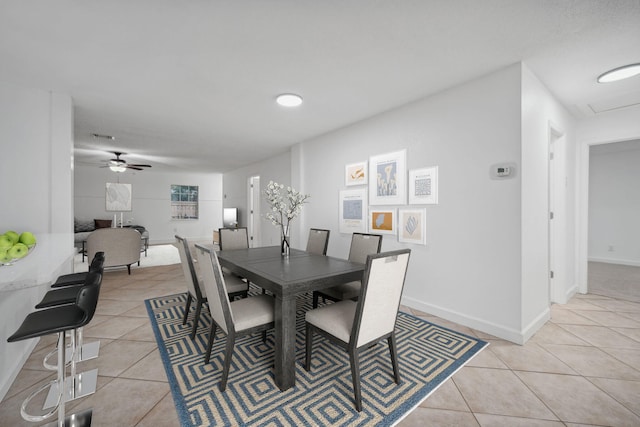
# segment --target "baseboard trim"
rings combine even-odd
[[[578,284],[574,284],[573,286],[568,289],[565,295],[565,303],[571,300],[575,295],[579,293],[579,288]]]
[[[630,260],[619,259],[603,258],[593,257],[589,257],[588,260],[590,262],[597,262],[611,264],[623,265],[640,267],[640,261]]]
[[[537,331],[541,329],[544,325],[551,317],[551,313],[550,308],[547,308],[534,319],[528,326],[524,328],[522,336],[523,336],[523,343],[529,340]]]
[[[462,325],[482,332],[517,344],[522,345],[526,342],[526,338],[525,333],[500,325],[470,316],[421,301],[411,297],[402,297],[402,304],[411,308],[425,312]],[[536,325],[531,325],[532,328]]]

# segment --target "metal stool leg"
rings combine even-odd
[[[51,417],[57,410],[58,414],[58,424],[60,424],[60,419],[62,419],[62,423],[64,423],[64,400],[61,393],[58,393],[57,397],[57,401],[54,409],[42,415],[37,416],[26,413],[26,409],[31,400],[42,391],[48,387],[53,388],[56,384],[58,389],[62,389],[64,386],[65,368],[64,357],[65,359],[65,332],[58,332],[58,372],[56,380],[50,382],[44,385],[34,392],[29,395],[22,403],[20,412],[23,419],[32,422],[39,422]]]
[[[76,361],[77,363],[95,358],[99,356],[100,341],[96,341],[89,343],[83,343],[83,328],[78,328],[76,335],[77,335],[75,348],[76,348],[77,357]],[[43,366],[49,370],[57,370],[57,365],[51,364],[50,365],[49,360],[53,355],[57,354],[57,347],[46,355],[43,361]],[[65,360],[68,365],[71,361],[74,350],[68,345]],[[71,336],[72,331],[68,331],[69,337]]]
[[[68,379],[65,383],[65,391],[63,395],[64,402],[68,402],[92,394],[96,391],[97,383],[98,369],[95,369],[80,373],[76,373],[76,364],[81,361],[82,351],[82,327],[72,331],[70,348],[72,352],[70,356],[70,373]],[[58,387],[52,386],[42,409],[46,409],[55,406],[59,392]],[[68,359],[66,355],[64,359]]]

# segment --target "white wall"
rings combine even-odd
[[[182,173],[157,172],[152,169],[134,173],[128,171],[119,175],[106,168],[101,168],[97,166],[77,165],[75,169],[75,216],[81,220],[103,219],[113,219],[114,212],[107,212],[105,206],[105,183],[110,182],[132,183],[132,211],[123,213],[124,222],[144,226],[150,233],[150,244],[172,243],[175,239],[173,235],[178,234],[188,238],[212,238],[213,230],[222,226],[222,174]],[[184,185],[199,185],[199,220],[171,220],[170,215],[170,188],[171,184]]]
[[[344,189],[344,166],[349,163],[368,160],[370,156],[406,149],[408,169],[439,166],[439,205],[425,205],[427,215],[427,246],[400,244],[394,236],[384,236],[382,251],[408,246],[413,250],[403,301],[407,305],[515,342],[525,342],[549,317],[548,248],[548,194],[547,163],[549,122],[558,123],[566,132],[564,169],[569,176],[575,169],[573,150],[573,124],[566,112],[532,74],[520,63],[497,72],[416,102],[294,146],[291,151],[291,182],[312,197],[297,223],[297,234],[302,237],[293,246],[303,247],[309,226],[332,229],[327,254],[345,258],[348,253],[350,235],[338,233],[339,190]],[[516,164],[515,176],[499,180],[490,178],[490,166],[501,163]],[[574,245],[564,244],[566,269],[574,272]],[[574,211],[570,187],[564,196],[565,210],[570,216]],[[225,173],[225,192],[228,184],[240,177]],[[567,231],[564,238],[573,238],[573,231]],[[242,180],[250,175],[242,170]],[[567,228],[571,228],[573,223],[566,219]],[[574,180],[565,180],[571,187]],[[568,281],[575,282],[567,272]]]
[[[638,219],[640,208],[640,140],[636,140],[633,148],[626,143],[614,144],[629,146],[623,151],[611,151],[611,146],[591,146],[589,173],[589,260],[596,261],[640,266],[640,223]],[[600,150],[605,147],[606,151]]]
[[[493,74],[310,141],[303,143],[305,191],[312,195],[309,207],[304,209],[304,225],[332,229],[328,254],[346,258],[351,236],[338,234],[339,190],[344,188],[344,168],[346,164],[366,160],[371,156],[406,148],[408,169],[439,166],[439,205],[425,205],[427,216],[427,246],[399,244],[394,236],[384,236],[382,251],[408,246],[412,252],[403,301],[407,305],[516,341],[520,331],[520,175],[500,181],[490,179],[490,166],[500,162],[520,162],[520,66],[513,66]]]
[[[70,254],[73,246],[72,233],[72,185],[73,115],[71,98],[67,95],[42,90],[18,87],[0,83],[0,145],[2,149],[2,164],[0,168],[0,191],[2,206],[0,210],[0,233],[12,229],[18,232],[30,230],[36,235],[53,233],[66,235]],[[0,292],[0,396],[0,400],[5,394],[37,340],[31,340],[8,344],[5,339],[15,332],[25,317],[42,297],[48,284],[43,282],[42,286],[9,292]],[[71,257],[67,265],[62,266],[61,273],[71,272],[73,267]],[[4,269],[12,267],[0,267],[0,279]]]
[[[18,232],[29,230],[35,233],[67,233],[72,232],[73,225],[68,216],[71,211],[72,191],[71,185],[73,140],[72,109],[71,99],[66,95],[0,84],[0,133],[2,149],[2,164],[0,171],[3,204],[0,210],[0,227],[13,227]],[[0,234],[8,230],[1,229]]]

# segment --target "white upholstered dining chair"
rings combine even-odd
[[[219,385],[220,391],[225,391],[235,345],[236,337],[252,334],[256,332],[262,332],[262,339],[266,342],[266,330],[274,328],[274,298],[264,294],[253,296],[230,302],[226,296],[228,289],[216,253],[212,249],[196,244],[198,262],[203,280],[203,285],[207,292],[208,302],[212,320],[205,357],[205,363],[209,363],[211,352],[217,329],[220,328],[226,335],[226,342],[222,377]]]
[[[235,228],[219,228],[219,241],[220,249],[223,250],[244,249],[249,247],[248,236],[248,232],[246,227],[239,227]]]
[[[307,242],[306,251],[312,253],[320,255],[326,255],[328,245],[330,230],[313,228],[310,228],[309,233],[308,241]]]
[[[379,234],[353,233],[348,260],[354,262],[364,264],[368,255],[380,253],[382,241],[383,236]],[[317,308],[319,297],[333,301],[338,301],[357,298],[360,291],[361,281],[352,281],[318,291],[314,291],[312,303],[313,308]]]
[[[178,250],[182,268],[187,286],[187,299],[184,310],[183,326],[186,324],[192,302],[196,302],[196,307],[192,326],[191,339],[195,338],[199,317],[201,312],[202,304],[207,301],[206,293],[200,285],[198,277],[193,262],[187,239],[177,235],[174,235],[176,240],[175,245]]]
[[[308,372],[311,368],[311,358],[313,343],[313,334],[318,333],[346,350],[349,355],[356,410],[361,412],[362,406],[359,360],[361,351],[371,347],[383,339],[387,339],[396,384],[400,383],[400,376],[394,330],[407,270],[410,253],[410,248],[368,256],[358,301],[346,300],[308,311],[305,316],[306,325],[305,368]]]
[[[178,250],[185,279],[187,286],[187,299],[184,311],[183,325],[186,324],[192,302],[196,302],[196,306],[191,335],[191,339],[195,338],[203,302],[207,302],[207,295],[206,290],[202,284],[201,276],[192,256],[191,246],[187,239],[175,234],[175,245]],[[228,296],[231,300],[237,296],[247,296],[249,286],[247,282],[234,276],[229,278],[227,286]]]

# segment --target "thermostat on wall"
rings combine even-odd
[[[492,165],[490,171],[490,175],[491,179],[501,179],[512,178],[515,174],[515,163],[505,163],[499,164]]]
[[[500,166],[496,167],[496,175],[499,177],[505,177],[510,175],[511,171],[509,166]]]

